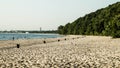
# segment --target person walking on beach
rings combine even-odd
[[[15,38],[13,36],[12,40],[13,38],[13,42]]]

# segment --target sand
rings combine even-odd
[[[40,39],[24,39],[12,41],[0,41],[0,68],[120,68],[120,38],[116,39],[110,38],[112,37],[98,36],[84,36],[76,35],[78,36],[71,35],[60,38]],[[20,43],[20,48],[16,48],[16,44]],[[45,41],[46,41],[46,43],[42,42]]]

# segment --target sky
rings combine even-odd
[[[98,9],[106,7],[111,4],[118,2],[120,2],[120,0],[0,0],[0,30],[32,30],[39,30],[41,26],[42,30],[56,30],[59,25],[64,25],[68,23],[69,21],[70,23],[72,22],[78,18],[83,16],[92,12],[94,12]]]

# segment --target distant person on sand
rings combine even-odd
[[[16,38],[13,37],[12,39],[14,40]]]

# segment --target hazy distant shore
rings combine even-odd
[[[13,68],[17,67],[28,68],[49,68],[53,67],[60,68],[68,67],[73,68],[78,68],[82,67],[87,68],[95,67],[100,68],[106,67],[107,68],[114,67],[112,68],[120,67],[120,38],[114,39],[110,37],[100,36],[89,36],[73,35],[69,35],[64,37],[58,38],[40,39],[22,39],[11,41],[13,40],[5,41],[0,41],[0,67]],[[16,48],[16,44],[18,44],[18,42],[21,46],[20,48]],[[43,42],[46,41],[46,43]]]
[[[12,40],[25,39],[36,39],[49,38],[54,38],[63,37],[63,35],[56,34],[50,33],[0,33],[0,40]]]

